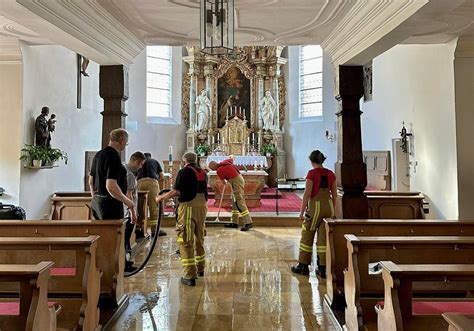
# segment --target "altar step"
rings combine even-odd
[[[263,190],[261,194],[261,199],[275,199],[276,197],[276,193],[278,196],[279,199],[282,198],[282,192],[278,190],[278,194],[276,192],[276,188],[267,188]],[[210,189],[209,188],[208,198],[210,199],[214,199],[215,197],[215,193]]]
[[[300,215],[297,213],[281,213],[277,216],[276,213],[263,213],[259,212],[253,213],[251,211],[251,215],[254,222],[255,227],[262,226],[282,226],[297,227],[301,227],[301,222],[298,217]],[[175,226],[176,222],[174,215],[167,215],[162,220],[162,227],[171,227]],[[230,222],[231,214],[228,212],[222,212],[219,216],[219,220],[223,222]],[[207,221],[214,221],[217,216],[217,212],[209,212],[207,215]],[[205,226],[224,226],[219,224],[208,224]]]

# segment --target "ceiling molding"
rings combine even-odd
[[[119,64],[130,65],[135,57],[144,49],[145,45],[141,39],[125,27],[94,0],[68,1],[34,0],[18,0],[16,1],[29,10],[43,19],[90,47],[101,53],[109,59],[106,63],[97,62],[103,64]]]
[[[326,38],[321,44],[325,51],[331,58],[334,65],[351,64],[352,59],[375,44],[415,13],[426,4],[429,0],[388,0],[384,1],[376,0],[354,0],[355,4]]]
[[[22,64],[22,55],[20,47],[20,42],[17,38],[11,37],[0,37],[0,64]]]

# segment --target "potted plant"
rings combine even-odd
[[[59,149],[55,148],[50,148],[46,149],[46,154],[45,165],[52,166],[56,162],[60,160],[60,159],[64,160],[64,161],[66,165],[68,161],[68,157],[67,153]]]
[[[267,156],[271,156],[273,154],[274,150],[274,146],[270,144],[263,144],[261,150],[262,148],[262,154],[266,155]]]
[[[203,156],[207,155],[210,151],[210,146],[207,144],[201,144],[195,147],[195,151],[199,156]]]
[[[21,153],[20,160],[26,161],[26,165],[32,166],[37,168],[41,167],[43,159],[44,161],[46,157],[46,148],[39,146],[25,144],[24,148],[21,149]]]

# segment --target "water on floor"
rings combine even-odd
[[[206,266],[205,276],[198,279],[196,288],[180,285],[181,264],[177,251],[176,237],[171,229],[167,229],[168,236],[160,237],[153,257],[146,268],[134,277],[127,278],[125,282],[125,291],[130,295],[130,303],[114,325],[113,330],[244,330],[338,330],[331,320],[328,308],[323,302],[326,285],[315,276],[313,269],[309,278],[292,274],[289,268],[295,263],[298,252],[300,229],[287,227],[267,227],[255,228],[248,232],[218,227],[208,227],[206,239]]]

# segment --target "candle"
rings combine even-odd
[[[255,142],[255,134],[253,131],[252,136],[252,141]]]
[[[214,136],[212,136],[212,144],[214,144],[215,140],[214,141]]]
[[[169,155],[170,155],[174,154],[171,152],[173,152],[172,145],[170,145],[169,148]]]
[[[250,137],[248,137],[248,145],[250,145]]]
[[[242,110],[240,106],[239,109],[239,114],[242,115]]]
[[[217,134],[217,140],[219,143],[220,138],[219,131]]]
[[[227,118],[229,118],[229,107],[227,110]]]

